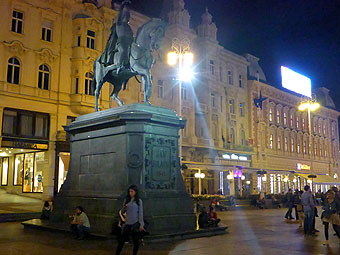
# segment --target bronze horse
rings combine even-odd
[[[151,97],[152,87],[151,75],[150,70],[153,64],[154,60],[151,52],[160,48],[162,40],[165,34],[166,27],[166,23],[159,19],[154,18],[147,22],[138,29],[135,42],[132,43],[129,58],[129,62],[130,68],[122,70],[117,74],[117,65],[113,64],[113,65],[106,66],[100,63],[100,57],[98,57],[94,63],[94,75],[93,80],[95,87],[95,111],[98,111],[98,101],[102,87],[106,81],[107,82],[111,83],[114,87],[113,91],[110,96],[122,107],[123,103],[119,98],[118,95],[124,83],[124,90],[127,82],[131,78],[140,75],[142,80],[144,95],[144,101],[146,104],[150,104],[149,99]]]

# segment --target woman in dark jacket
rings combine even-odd
[[[126,198],[124,202],[123,208],[121,213],[126,213],[126,216],[122,231],[122,235],[120,236],[118,246],[116,251],[116,255],[120,254],[123,248],[125,242],[129,240],[129,236],[131,236],[133,241],[134,246],[133,251],[133,255],[137,254],[139,248],[140,234],[141,231],[144,231],[143,208],[142,200],[139,197],[138,190],[136,185],[131,185],[128,189]]]
[[[331,223],[335,232],[339,239],[340,239],[340,219],[339,215],[340,211],[340,205],[339,201],[335,198],[335,194],[333,190],[329,190],[326,194],[326,198],[324,202],[323,211],[321,216],[321,220],[323,221],[324,226],[325,238],[326,240],[324,244],[328,246],[328,234],[329,224]]]

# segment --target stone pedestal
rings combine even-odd
[[[57,222],[66,222],[70,220],[68,216],[73,214],[74,208],[78,205],[83,206],[89,218],[93,232],[107,234],[111,232],[114,222],[118,220],[118,212],[121,207],[129,185],[136,184],[139,188],[144,205],[144,212],[145,218],[150,224],[149,230],[152,235],[186,232],[196,230],[196,218],[193,211],[193,201],[186,192],[183,180],[180,172],[178,152],[178,130],[185,127],[185,121],[179,118],[173,110],[141,104],[133,104],[81,116],[69,126],[65,127],[66,131],[71,134],[71,155],[70,166],[67,178],[60,191],[55,197],[52,221]]]

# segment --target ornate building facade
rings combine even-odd
[[[1,25],[0,32],[0,127],[1,187],[11,192],[44,199],[50,199],[58,190],[66,177],[69,160],[69,147],[68,138],[62,127],[72,122],[79,115],[94,112],[94,88],[91,81],[94,61],[102,52],[109,36],[113,20],[117,15],[117,11],[111,8],[111,1],[93,1],[71,0],[42,1],[38,0],[28,1],[6,0],[0,2],[0,9],[3,14],[0,18]],[[109,86],[105,86],[100,97],[100,106],[102,110],[110,107],[109,92]],[[134,12],[132,23],[134,29],[148,18]]]

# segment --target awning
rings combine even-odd
[[[340,185],[340,181],[339,179],[335,179],[328,175],[322,175],[314,174],[318,177],[314,178],[313,179],[313,183],[315,184],[332,185]],[[312,178],[307,177],[312,174],[309,174],[295,173],[295,175],[300,176],[306,179],[311,180],[312,180]]]

